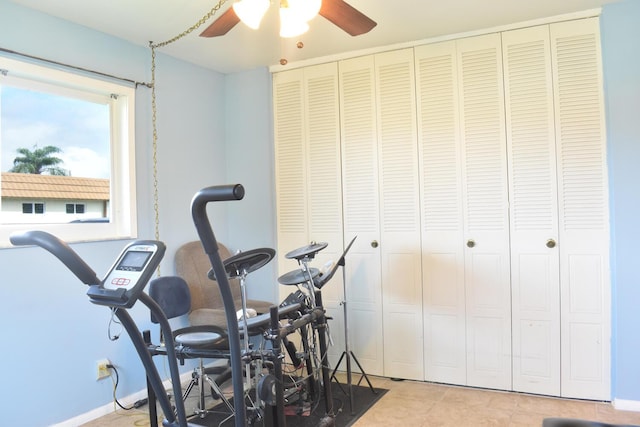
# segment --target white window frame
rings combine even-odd
[[[0,87],[4,84],[15,86],[29,87],[34,89],[41,88],[67,96],[82,94],[82,98],[87,99],[94,95],[100,97],[108,96],[111,112],[111,132],[110,150],[111,162],[109,223],[31,224],[4,224],[0,209],[0,247],[12,247],[9,238],[11,233],[36,229],[49,232],[67,242],[79,242],[133,238],[137,237],[137,226],[135,164],[135,87],[52,68],[0,56],[0,70],[7,70],[7,74],[0,74]]]

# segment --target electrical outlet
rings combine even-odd
[[[109,360],[107,359],[101,359],[96,362],[97,372],[97,380],[101,380],[101,379],[109,377],[111,374],[110,369],[106,366],[111,364]]]

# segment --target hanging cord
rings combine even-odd
[[[109,364],[107,366],[113,373],[111,377],[113,383],[112,396],[114,404],[114,412],[117,411],[116,405],[126,412],[132,410],[141,408],[143,406],[148,404],[148,399],[144,398],[136,401],[130,406],[124,406],[118,399],[116,393],[119,382],[119,375],[115,365]],[[151,424],[147,416],[143,418],[138,418],[143,415],[145,415],[145,411],[134,411],[134,414],[128,414],[128,416],[136,417],[137,419],[133,422],[133,426],[147,426]],[[159,418],[157,422],[162,422]]]
[[[117,370],[114,365],[108,363],[107,368],[113,371],[115,378],[112,374],[111,378],[113,383],[113,387],[112,391],[114,403],[118,405],[122,409],[127,411],[136,408],[143,405],[136,406],[137,402],[133,406],[126,407],[119,401],[116,395],[117,388],[119,384],[119,375]]]
[[[221,6],[225,4],[227,0],[219,0],[217,4],[204,16],[195,24],[188,29],[174,37],[163,42],[157,43],[150,42],[150,46],[152,50],[159,47],[163,47],[172,43],[180,39],[189,34],[201,26],[209,19],[217,13]]]
[[[160,240],[159,224],[159,209],[157,151],[158,151],[157,113],[156,94],[156,80],[155,76],[156,62],[156,48],[161,48],[179,40],[192,32],[201,26],[209,19],[217,13],[221,6],[225,4],[227,0],[219,0],[217,4],[205,15],[191,27],[174,37],[163,42],[157,43],[149,42],[149,46],[151,50],[151,84],[150,84],[152,95],[152,124],[153,130],[152,153],[154,197],[153,207],[154,209],[155,240]],[[160,277],[160,266],[157,267],[157,276]]]
[[[110,341],[116,341],[120,337],[122,330],[122,325],[116,316],[116,310],[118,310],[118,308],[113,308],[112,306],[111,311],[111,316],[109,321],[108,330],[108,337]],[[116,324],[120,327],[120,331],[116,332],[112,332],[112,325]]]

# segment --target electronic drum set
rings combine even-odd
[[[313,243],[287,253],[285,258],[297,260],[300,268],[280,276],[277,281],[281,284],[298,288],[277,306],[277,316],[272,313],[257,313],[247,306],[247,291],[246,280],[248,275],[269,263],[275,255],[275,250],[268,248],[260,248],[238,253],[223,261],[224,270],[228,279],[240,279],[242,307],[237,313],[239,331],[242,344],[242,358],[244,366],[244,387],[248,418],[252,424],[264,418],[265,408],[283,406],[276,410],[276,420],[284,414],[307,415],[320,403],[320,398],[324,395],[325,411],[324,425],[333,425],[333,399],[331,393],[329,369],[327,362],[327,326],[322,305],[320,289],[333,275],[335,268],[323,274],[309,264],[322,249],[326,248],[328,243]],[[299,332],[299,337],[295,340],[301,347],[300,352],[289,335]],[[208,275],[210,279],[217,280],[213,268]],[[285,361],[281,347],[288,353],[289,360]],[[255,350],[256,335],[262,337]],[[277,318],[277,326],[273,321]]]

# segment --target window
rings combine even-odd
[[[67,203],[66,206],[66,213],[69,214],[84,214],[85,212],[85,205],[81,204]]]
[[[48,231],[68,242],[136,237],[135,204],[134,135],[134,110],[135,88],[126,85],[7,58],[0,57],[0,190],[0,246],[10,246],[8,238],[12,231],[34,229]],[[34,196],[41,200],[34,203]]]
[[[23,203],[22,206],[22,213],[25,214],[44,214],[45,208],[45,204],[43,203]]]

